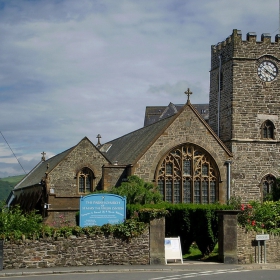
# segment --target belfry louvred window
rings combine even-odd
[[[183,144],[170,151],[161,161],[157,170],[156,179],[158,187],[164,198],[164,200],[173,203],[200,203],[204,204],[213,203],[218,200],[218,170],[214,161],[208,153],[198,146],[191,144]]]
[[[78,177],[79,194],[80,193],[89,193],[93,191],[93,183],[94,175],[92,171],[88,168],[84,168],[79,172]]]

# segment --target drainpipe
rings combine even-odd
[[[220,136],[220,102],[221,86],[221,55],[218,56],[219,60],[219,72],[218,81],[219,79],[218,84],[218,104],[217,121],[217,134],[219,138]]]
[[[227,201],[231,200],[230,199],[231,185],[230,186],[231,178],[231,165],[232,161],[231,160],[227,160],[225,163],[227,164]]]

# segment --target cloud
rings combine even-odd
[[[192,103],[207,103],[209,89],[210,47],[228,37],[234,28],[240,29],[245,33],[253,30],[258,33],[273,32],[278,29],[278,3],[272,0],[262,1],[248,1],[199,0],[182,1],[178,0],[144,0],[140,1],[124,0],[63,0],[59,1],[53,0],[16,0],[0,1],[0,32],[1,36],[0,53],[0,129],[28,171],[40,160],[42,150],[47,152],[47,156],[61,152],[77,144],[86,135],[95,143],[97,134],[101,134],[103,143],[142,127],[146,105],[182,104],[186,102],[185,90],[189,87],[193,93],[191,97]],[[0,158],[0,178],[4,174],[16,175],[22,172],[13,158],[5,142],[0,140],[0,151],[5,157]]]

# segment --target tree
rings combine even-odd
[[[162,202],[162,196],[157,189],[152,183],[146,182],[137,176],[135,175],[131,175],[133,176],[129,176],[127,182],[123,182],[120,187],[114,187],[111,192],[111,193],[116,194],[122,196],[126,196],[127,202],[129,204],[142,204],[142,205]]]

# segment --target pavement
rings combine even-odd
[[[265,263],[257,264],[228,264],[209,262],[188,261],[184,261],[184,263],[169,263],[165,265],[110,265],[82,266],[60,267],[38,268],[28,268],[10,269],[6,269],[0,270],[0,278],[4,277],[36,275],[64,274],[75,273],[108,273],[112,272],[116,273],[150,271],[198,271],[221,270],[269,270],[273,269],[276,270],[280,270],[280,264],[269,264]]]

